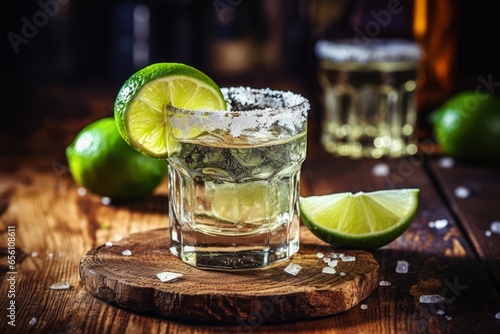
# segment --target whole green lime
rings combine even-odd
[[[490,164],[500,162],[500,98],[492,94],[473,91],[463,91],[451,97],[441,106],[435,112],[432,120],[436,140],[444,153],[457,159],[470,162]]]
[[[77,184],[98,195],[107,197],[116,202],[136,200],[148,196],[161,183],[166,174],[167,165],[165,161],[147,157],[137,152],[126,143],[118,131],[114,118],[108,117],[97,120],[86,126],[78,133],[71,144],[67,147],[66,152],[70,171]]]

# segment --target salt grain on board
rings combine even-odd
[[[336,272],[335,268],[331,267],[325,267],[322,269],[322,273],[333,274],[337,273]]]
[[[485,231],[485,236],[487,237],[491,237],[492,233],[490,230],[486,230],[488,231]]]
[[[50,289],[55,290],[66,290],[70,288],[70,284],[67,282],[57,282],[59,283],[52,284],[50,287]]]
[[[422,303],[440,303],[445,301],[445,299],[443,296],[436,294],[433,294],[429,295],[422,295],[419,297],[419,301]]]
[[[356,257],[354,256],[345,256],[341,257],[341,260],[344,262],[352,262],[356,260]]]
[[[496,319],[500,320],[500,312],[497,312],[495,315],[495,319]]]
[[[107,241],[105,244],[106,247],[110,247],[114,245],[113,244],[111,241]]]
[[[156,275],[160,280],[161,282],[165,282],[170,281],[182,276],[184,274],[169,272],[161,272]]]
[[[449,157],[443,157],[439,159],[438,162],[439,167],[444,168],[451,168],[454,166],[455,162],[453,158]]]
[[[366,310],[368,307],[368,305],[366,304],[361,304],[360,307],[362,310]]]
[[[132,252],[131,251],[127,249],[128,250],[124,250],[122,253],[122,255],[127,256],[131,256],[132,254]]]
[[[470,196],[470,191],[468,188],[461,186],[460,186],[456,188],[454,192],[455,196],[459,198],[464,199]]]
[[[496,233],[500,233],[500,221],[495,221],[491,223],[490,228],[491,232]]]
[[[111,199],[108,197],[102,197],[101,199],[101,203],[104,205],[110,205],[111,203]]]
[[[37,324],[37,320],[34,316],[28,323],[29,326],[33,326]]]
[[[439,220],[429,222],[428,225],[429,227],[437,229],[442,229],[446,227],[447,227],[448,223],[447,219],[437,219]]]
[[[379,282],[379,285],[382,286],[390,286],[391,284],[389,281],[383,280]]]
[[[398,261],[397,260],[397,265],[395,269],[396,273],[404,274],[408,273],[409,265],[410,264],[406,261],[402,260]]]
[[[332,267],[336,267],[338,263],[338,260],[332,260],[328,262],[328,266]]]
[[[339,274],[340,276],[344,276],[347,274],[344,272],[340,272]]]
[[[296,276],[298,273],[302,268],[300,265],[294,263],[290,263],[284,270],[285,272],[294,276]]]
[[[375,165],[374,165],[372,169],[372,174],[375,176],[381,177],[385,177],[389,175],[390,170],[389,169],[389,165],[385,163],[379,163]]]
[[[317,257],[321,259],[322,257],[323,259],[325,255],[324,254],[324,253],[318,252],[316,255]]]

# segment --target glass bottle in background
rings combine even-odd
[[[413,11],[413,31],[414,37],[419,43],[424,51],[422,59],[419,68],[419,84],[417,90],[417,108],[424,115],[442,103],[451,95],[455,88],[456,66],[456,55],[458,35],[458,17],[459,11],[458,2],[453,0],[442,0],[438,1],[428,0],[415,0]]]

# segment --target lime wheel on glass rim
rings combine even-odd
[[[175,145],[175,141],[171,136],[171,129],[166,119],[166,115],[168,106],[192,110],[226,110],[226,103],[218,85],[204,73],[190,66],[180,63],[156,63],[141,69],[128,78],[120,89],[115,100],[114,107],[115,120],[120,133],[127,143],[142,154],[159,159],[167,159],[168,145]]]

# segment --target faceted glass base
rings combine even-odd
[[[296,215],[290,224],[284,224],[273,230],[254,235],[230,236],[214,236],[193,230],[187,223],[182,224],[171,213],[171,227],[170,232],[171,244],[170,251],[184,262],[193,266],[205,269],[224,270],[246,269],[267,267],[271,265],[288,259],[299,250],[299,219]]]

